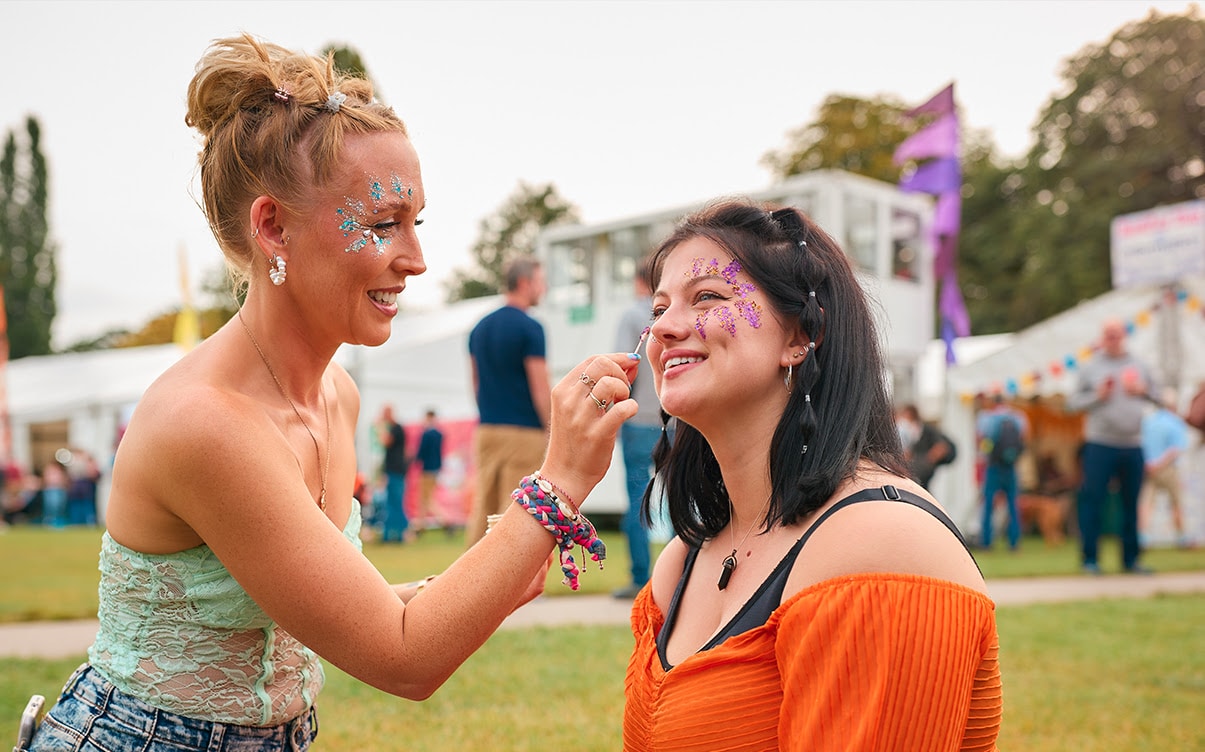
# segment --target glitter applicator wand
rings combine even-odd
[[[630,355],[633,356],[639,357],[639,351],[641,347],[645,342],[651,331],[651,327],[646,326],[643,330],[637,343]]]

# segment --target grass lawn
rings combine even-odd
[[[1172,596],[1152,599],[1003,607],[998,610],[1006,700],[1000,749],[1036,752],[1205,749],[1201,709],[1205,691],[1205,596]],[[328,666],[328,685],[320,700],[321,724],[317,750],[443,750],[452,749],[543,750],[566,742],[594,749],[619,749],[623,700],[623,675],[632,639],[626,627],[512,629],[495,634],[427,703],[414,703],[387,696]],[[0,622],[95,617],[99,530],[15,528],[0,533],[0,566],[8,575],[0,586]],[[45,694],[51,702],[69,673],[82,661],[83,657],[56,661],[0,659],[0,749],[14,738],[18,714],[31,693]],[[365,553],[390,581],[409,581],[443,569],[463,551],[463,539],[431,531],[407,546],[367,543]],[[1078,554],[1073,542],[1049,548],[1036,538],[1026,538],[1019,554],[999,550],[975,554],[987,578],[1077,574]],[[581,581],[583,593],[606,593],[627,583],[626,554],[622,537],[611,529],[601,532],[612,556],[606,569],[586,568]],[[1205,549],[1148,551],[1143,561],[1159,571],[1205,570]],[[1118,568],[1117,540],[1104,538],[1100,560],[1108,572]],[[547,593],[552,596],[573,596],[551,573]]]
[[[8,574],[0,587],[0,622],[94,618],[97,608],[99,529],[51,530],[39,527],[15,527],[0,532],[0,570]],[[444,570],[463,550],[463,539],[459,534],[451,537],[439,531],[423,532],[416,543],[403,545],[365,544],[365,554],[390,582],[407,582]],[[975,553],[986,578],[1077,574],[1079,570],[1078,552],[1074,541],[1050,548],[1038,538],[1026,538],[1019,553],[1014,554],[1002,549]],[[611,555],[601,572],[594,562],[586,562],[580,582],[582,593],[608,593],[628,583],[626,543],[618,531],[603,529],[600,533]],[[1185,550],[1159,548],[1145,553],[1143,562],[1159,571],[1205,571],[1205,548]],[[1102,538],[1100,560],[1106,572],[1120,569],[1117,538]],[[546,593],[553,597],[574,595],[560,583],[560,575],[555,566],[550,573]]]
[[[1005,693],[1005,715],[999,748],[1031,752],[1183,750],[1205,749],[1201,710],[1205,689],[1205,597],[1169,596],[1145,600],[1117,600],[999,608],[998,614]],[[433,752],[454,749],[482,749],[516,752],[568,746],[602,750],[619,750],[623,697],[623,675],[632,640],[629,631],[621,627],[518,629],[496,633],[427,703],[412,703],[373,690],[328,666],[328,683],[319,703],[321,718],[316,750],[395,750]],[[62,661],[0,660],[0,745],[14,738],[18,713],[32,691],[52,696],[82,658]]]

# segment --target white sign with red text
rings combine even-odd
[[[1196,200],[1115,217],[1111,223],[1111,255],[1113,288],[1117,289],[1142,285],[1170,283],[1184,275],[1205,273],[1205,200]]]

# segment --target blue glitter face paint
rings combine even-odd
[[[727,305],[720,305],[705,310],[697,315],[694,327],[702,339],[707,339],[706,324],[713,311],[720,327],[732,337],[736,336],[737,315],[753,328],[761,328],[762,307],[755,301],[748,298],[750,294],[756,292],[757,288],[749,282],[738,282],[737,278],[742,270],[740,262],[734,258],[725,266],[721,267],[718,259],[714,258],[708,260],[698,257],[692,260],[691,271],[684,274],[689,278],[695,279],[706,276],[717,276],[730,286],[733,295],[736,299],[731,308]]]
[[[382,231],[379,227],[366,223],[367,208],[363,201],[349,196],[345,196],[345,207],[336,209],[336,214],[339,221],[338,228],[345,238],[350,238],[348,245],[344,248],[344,253],[358,253],[372,241],[376,255],[384,254],[386,246],[391,245],[391,239],[382,235]],[[370,176],[368,193],[373,205],[372,214],[376,216],[381,210],[381,203],[385,198],[385,188],[381,180]],[[400,198],[409,201],[413,194],[413,188],[405,185],[400,177],[395,173],[390,175],[389,186],[391,192]]]

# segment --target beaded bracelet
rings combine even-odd
[[[575,512],[553,492],[545,488],[531,476],[526,476],[510,497],[518,503],[555,537],[558,548],[563,578],[562,583],[567,585],[573,590],[578,590],[580,570],[574,560],[572,551],[574,544],[581,545],[584,553],[589,553],[592,559],[598,562],[601,570],[606,557],[605,544],[598,538],[595,528],[585,516]]]
[[[547,493],[551,493],[567,503],[575,515],[579,513],[579,507],[565,491],[550,480],[543,476],[538,469],[533,471],[530,477],[539,487]]]

